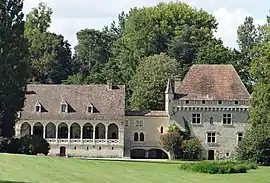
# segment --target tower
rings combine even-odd
[[[173,89],[172,80],[170,77],[168,80],[166,89],[165,94],[165,110],[169,115],[172,109],[172,105],[174,97],[174,93]]]

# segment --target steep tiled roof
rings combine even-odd
[[[21,114],[21,119],[52,120],[59,120],[63,119],[72,120],[80,120],[103,119],[119,119],[125,115],[125,87],[121,85],[113,86],[113,89],[109,89],[108,85],[27,85],[27,91],[25,105]],[[69,105],[69,113],[60,113],[60,104],[64,101]],[[38,101],[41,104],[43,109],[41,113],[35,112],[35,106]],[[88,113],[86,108],[91,104],[94,108],[94,113]]]
[[[247,90],[236,71],[232,65],[210,65],[204,64],[206,65],[193,65],[181,83],[180,87],[176,88],[175,92],[176,94],[176,98],[184,99],[207,100],[207,99],[212,100],[248,100],[250,96]]]
[[[149,116],[154,117],[166,117],[169,115],[165,112],[167,111],[135,111],[127,110],[125,113],[126,116],[147,116],[151,117]]]

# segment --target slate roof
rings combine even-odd
[[[127,110],[125,113],[126,116],[140,116],[155,117],[166,117],[169,115],[165,112],[167,111],[135,111]]]
[[[40,85],[28,85],[27,90],[25,104],[22,112],[21,113],[21,119],[44,120],[59,120],[63,119],[70,120],[82,120],[105,119],[121,119],[125,114],[125,87],[122,85],[115,85],[112,90],[106,85]],[[61,103],[66,103],[68,104],[69,108],[69,113],[61,113],[60,110]],[[42,113],[35,112],[35,107],[38,102],[42,105]],[[87,108],[92,105],[94,108],[94,113],[88,113]]]
[[[212,65],[204,64],[202,65],[193,65],[188,72],[179,87],[175,89],[175,95],[176,99],[193,100],[247,100],[251,97],[247,90],[233,66],[229,64],[227,65]]]

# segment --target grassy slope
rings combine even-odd
[[[191,173],[182,171],[177,168],[179,164],[146,163],[144,162],[123,162],[109,161],[87,160],[70,159],[60,158],[44,157],[24,156],[0,154],[0,180],[4,181],[12,181],[15,183],[31,182],[40,183],[87,183],[153,183],[192,183],[249,183],[265,183],[270,182],[270,168],[263,167],[245,174],[223,175],[214,175]]]

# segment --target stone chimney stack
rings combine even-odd
[[[108,88],[111,90],[113,89],[113,85],[112,81],[108,80],[107,83]]]
[[[181,85],[181,77],[179,76],[175,76],[174,78],[174,82],[173,87],[175,92]]]

